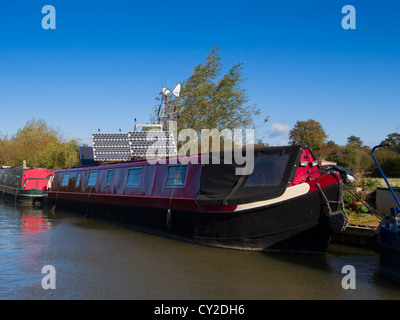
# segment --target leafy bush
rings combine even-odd
[[[358,154],[359,148],[355,145],[350,144],[344,147],[339,147],[337,151],[329,155],[328,160],[336,162],[337,164],[350,169],[351,170],[356,170],[358,165]]]
[[[356,201],[355,197],[348,192],[344,192],[343,195],[343,201],[346,208],[348,208],[350,204],[354,202],[355,201]]]
[[[396,156],[396,157],[389,159],[387,159],[379,163],[386,176],[393,177],[400,177],[400,156]],[[373,176],[381,177],[381,173],[377,167],[376,166],[372,172]]]
[[[381,184],[379,180],[371,178],[363,178],[361,182],[361,188],[364,190],[374,191],[375,190],[379,187],[381,186]]]

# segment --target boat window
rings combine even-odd
[[[97,175],[98,172],[97,171],[95,172],[89,172],[89,174],[87,186],[94,186],[96,185]]]
[[[178,165],[176,166],[169,166],[168,168],[168,172],[166,181],[165,186],[184,186],[185,184],[186,177],[187,171],[187,165]]]
[[[126,186],[139,186],[140,182],[141,172],[142,172],[142,168],[135,168],[133,169],[129,169],[128,174]]]
[[[111,184],[113,174],[114,170],[108,170],[106,184],[106,186],[110,186]]]
[[[255,157],[254,162],[254,170],[250,175],[245,185],[248,186],[271,186],[280,184],[286,169],[289,158],[289,153],[284,155],[266,155]]]
[[[70,175],[70,173],[65,173],[64,172],[62,181],[61,186],[68,186],[69,179]]]
[[[78,172],[76,178],[75,187],[78,187],[79,185],[81,173]]]

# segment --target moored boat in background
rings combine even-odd
[[[39,200],[43,197],[44,192],[51,184],[55,171],[43,168],[34,168],[14,167],[4,166],[0,168],[0,195],[11,197],[15,199],[33,203]]]

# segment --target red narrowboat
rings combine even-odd
[[[0,194],[4,196],[9,196],[27,202],[35,202],[43,197],[44,191],[46,189],[50,186],[52,179],[55,173],[55,171],[43,168],[34,168],[12,167],[4,166],[0,168]]]
[[[327,249],[335,228],[343,229],[346,225],[346,215],[341,210],[342,191],[341,186],[347,172],[338,170],[327,170],[319,165],[310,149],[298,146],[287,146],[254,149],[254,168],[251,174],[237,175],[235,170],[244,165],[234,162],[224,164],[222,151],[220,164],[204,161],[205,155],[193,156],[180,161],[173,157],[165,158],[163,163],[152,164],[145,160],[140,160],[61,169],[56,171],[52,185],[45,200],[48,207],[63,209],[88,217],[96,217],[132,226],[136,229],[195,243],[236,249],[295,252],[324,253]]]

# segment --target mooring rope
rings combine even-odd
[[[348,225],[349,221],[344,209],[344,205],[343,200],[341,186],[342,188],[342,184],[339,184],[339,201],[328,200],[328,199],[320,185],[317,183],[316,185],[318,189],[319,189],[328,208],[329,214],[329,220],[331,227],[334,231],[342,231],[346,229]],[[341,205],[342,209],[343,210],[340,210],[332,211],[330,204],[331,203],[336,203]]]
[[[172,207],[172,200],[174,192],[176,187],[176,183],[175,182],[171,193],[169,204],[169,207],[167,211],[166,217],[167,227],[169,231],[172,227],[171,215],[172,215],[171,211]],[[177,176],[178,178],[180,175],[181,170],[183,166],[181,163]],[[168,176],[168,171],[167,173],[167,178]],[[186,180],[186,177],[185,178]]]

